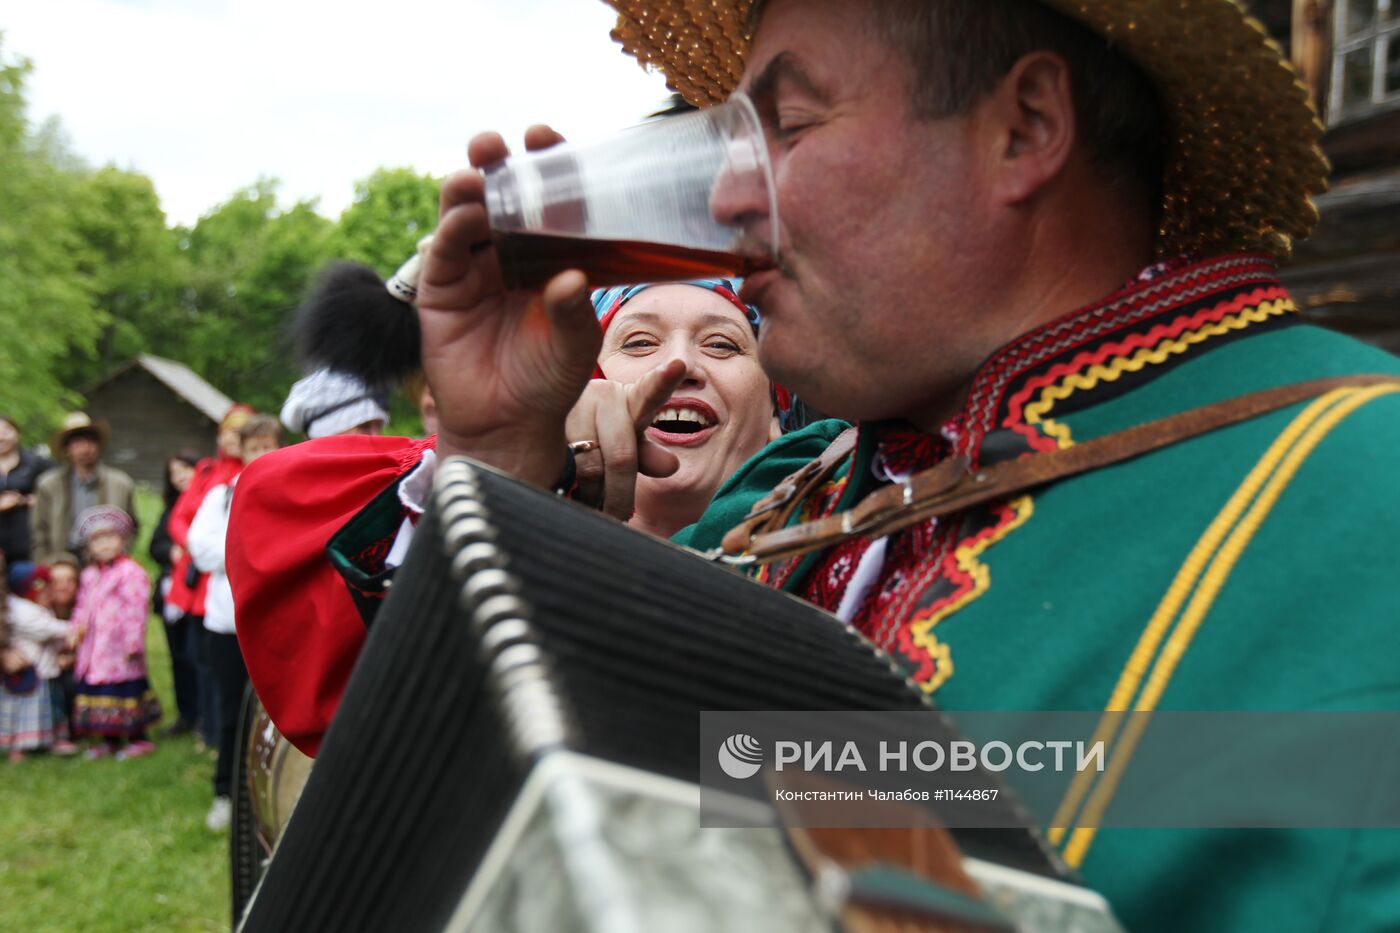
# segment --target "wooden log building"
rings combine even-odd
[[[1246,4],[1286,49],[1302,81],[1309,89],[1327,128],[1323,146],[1334,167],[1330,190],[1316,199],[1322,219],[1313,235],[1296,246],[1294,260],[1283,270],[1284,279],[1307,316],[1400,353],[1400,0],[1248,0]]]
[[[206,457],[214,452],[217,427],[233,401],[182,363],[143,353],[86,390],[86,410],[92,418],[105,420],[111,429],[110,443],[104,453],[104,462],[128,472],[133,478],[158,490],[163,487],[165,463],[171,454],[186,447]]]

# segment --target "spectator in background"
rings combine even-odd
[[[154,589],[153,610],[163,620],[169,652],[178,718],[164,733],[171,736],[192,732],[199,721],[199,684],[193,655],[190,651],[191,644],[187,614],[165,600],[172,586],[172,566],[184,552],[171,538],[168,527],[171,514],[182,492],[188,487],[199,461],[198,454],[191,450],[181,450],[167,460],[163,494],[164,510],[153,532],[148,552],[159,569]]]
[[[404,386],[404,395],[417,409],[423,424],[423,436],[431,436],[437,434],[438,426],[437,405],[424,376],[419,372],[409,379]]]
[[[203,624],[209,659],[216,687],[219,729],[218,754],[214,776],[214,799],[205,824],[215,832],[227,828],[231,814],[230,794],[236,734],[243,697],[248,678],[236,635],[233,600],[225,569],[226,538],[229,508],[238,480],[236,476],[227,484],[221,484],[209,490],[190,527],[188,538],[190,553],[196,567],[209,576]],[[245,466],[280,447],[281,431],[277,419],[267,415],[253,415],[240,429],[242,459]]]
[[[56,557],[47,565],[40,565],[32,576],[29,591],[25,596],[47,610],[57,619],[66,624],[71,620],[75,607],[79,583],[80,565],[77,557],[65,553]],[[50,698],[53,708],[55,742],[51,750],[56,755],[73,755],[79,750],[71,740],[73,735],[73,706],[76,688],[72,670],[74,660],[72,649],[64,651],[59,660],[59,671],[49,682]]]
[[[309,439],[338,435],[380,435],[389,417],[386,399],[373,391],[356,377],[322,368],[295,383],[291,389],[280,415],[282,423],[291,432],[303,434]]]
[[[59,553],[47,564],[37,566],[30,576],[22,596],[44,607],[62,621],[70,620],[75,607],[81,563],[77,557],[68,553]]]
[[[78,646],[74,675],[78,681],[74,720],[79,734],[97,736],[104,740],[87,751],[88,758],[99,758],[114,754],[119,758],[134,758],[154,751],[155,746],[146,737],[148,727],[160,719],[160,703],[149,682],[145,660],[145,632],[149,608],[150,582],[142,568],[126,553],[135,527],[128,514],[112,506],[96,506],[79,514],[79,537],[88,551],[89,564],[82,570],[76,606],[71,624]]]
[[[37,481],[31,517],[33,559],[44,564],[61,552],[82,553],[77,534],[77,517],[90,508],[101,505],[114,506],[130,516],[134,515],[134,483],[129,474],[100,462],[108,432],[105,424],[94,421],[84,412],[73,412],[64,417],[62,428],[54,435],[51,448],[62,456],[65,463],[44,473]]]
[[[435,435],[438,431],[438,418],[436,401],[425,381],[419,397],[418,405],[426,436]]]
[[[9,585],[12,590],[18,589],[31,570],[31,506],[34,500],[34,488],[40,476],[54,466],[46,459],[20,447],[21,432],[18,422],[8,415],[0,415],[0,549],[9,561]]]
[[[164,597],[167,612],[180,612],[180,627],[184,629],[187,639],[185,655],[194,664],[200,736],[206,745],[215,746],[218,740],[217,703],[214,693],[214,681],[207,657],[203,623],[207,575],[200,573],[190,560],[187,538],[191,522],[210,489],[228,483],[242,471],[243,463],[240,454],[239,430],[255,412],[250,406],[235,403],[225,414],[219,425],[216,456],[201,460],[169,515],[167,529],[172,545],[171,587]]]
[[[0,556],[0,749],[7,749],[10,763],[21,761],[27,751],[47,749],[54,739],[49,683],[59,673],[59,658],[69,635],[68,627],[38,605],[12,594],[7,584],[4,559]]]

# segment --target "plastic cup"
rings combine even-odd
[[[642,124],[592,144],[559,146],[511,157],[485,172],[485,200],[504,281],[508,289],[538,288],[564,269],[582,269],[592,286],[737,276],[776,264],[776,197],[763,129],[751,101],[740,93],[722,105]]]

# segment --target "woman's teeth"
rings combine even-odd
[[[668,433],[680,433],[684,434],[695,433],[706,428],[713,426],[714,422],[704,413],[692,408],[682,407],[667,409],[659,412],[653,420],[652,425]]]

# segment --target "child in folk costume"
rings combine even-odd
[[[83,570],[71,626],[80,639],[75,668],[77,684],[74,711],[75,728],[80,734],[97,736],[104,740],[88,751],[88,758],[100,758],[113,753],[122,758],[138,757],[155,750],[147,735],[147,728],[161,717],[160,704],[148,680],[145,659],[145,633],[151,586],[144,570],[125,553],[134,525],[126,512],[111,506],[99,506],[86,510],[79,518],[78,536],[86,548],[92,563]]]
[[[43,608],[10,592],[7,583],[4,559],[0,556],[0,675],[0,748],[7,749],[10,762],[19,762],[27,751],[47,749],[55,739],[50,701],[49,680],[59,674],[58,657],[68,638],[68,625],[57,620]]]
[[[70,621],[75,607],[80,569],[79,560],[71,554],[61,553],[50,560],[49,564],[38,566],[30,578],[24,598],[40,606],[71,631]],[[54,722],[54,742],[50,750],[53,755],[63,756],[76,754],[81,750],[73,742],[71,725],[74,690],[73,667],[75,656],[73,639],[68,642],[58,656],[58,674],[49,680],[49,690]]]

